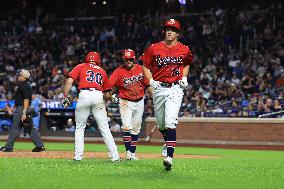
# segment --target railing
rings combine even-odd
[[[282,111],[273,112],[265,114],[259,115],[258,118],[267,117],[267,116],[276,115],[283,113],[284,113],[284,110],[280,110]]]

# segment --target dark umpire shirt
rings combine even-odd
[[[23,105],[24,101],[24,99],[29,99],[29,103],[31,103],[32,95],[32,90],[29,82],[25,81],[21,82],[20,82],[16,91],[15,98],[15,106],[18,106]]]

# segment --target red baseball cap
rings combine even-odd
[[[126,49],[125,51],[124,49],[123,56],[122,58],[125,59],[135,59],[135,52],[131,49]]]
[[[166,21],[164,25],[164,29],[167,27],[173,27],[179,30],[180,30],[181,27],[179,21],[178,21],[174,19],[170,19]]]

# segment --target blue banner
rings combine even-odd
[[[8,100],[6,101],[0,101],[0,109],[5,109],[5,107],[7,104],[10,105],[11,109],[13,106],[14,108],[15,102],[14,100],[9,100],[11,101]]]
[[[43,100],[41,104],[42,108],[47,109],[65,109],[62,106],[61,101],[45,100],[44,102]],[[7,104],[9,104],[11,108],[14,107],[15,103],[14,99],[9,101],[0,101],[0,109],[4,109]],[[76,107],[77,102],[72,102],[68,108],[66,109],[75,109]]]

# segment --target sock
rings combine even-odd
[[[135,135],[131,134],[131,140],[130,144],[131,146],[130,151],[131,153],[135,153],[138,139],[138,135]]]
[[[163,137],[165,142],[166,142],[166,136],[167,130],[165,129],[163,130],[159,130]]]
[[[176,129],[168,129],[166,133],[166,138],[167,152],[167,156],[168,156],[172,158],[174,153],[174,149],[176,145]]]
[[[123,139],[126,151],[130,151],[131,147],[130,144],[131,140],[131,136],[130,131],[125,131],[127,132],[123,132]]]

